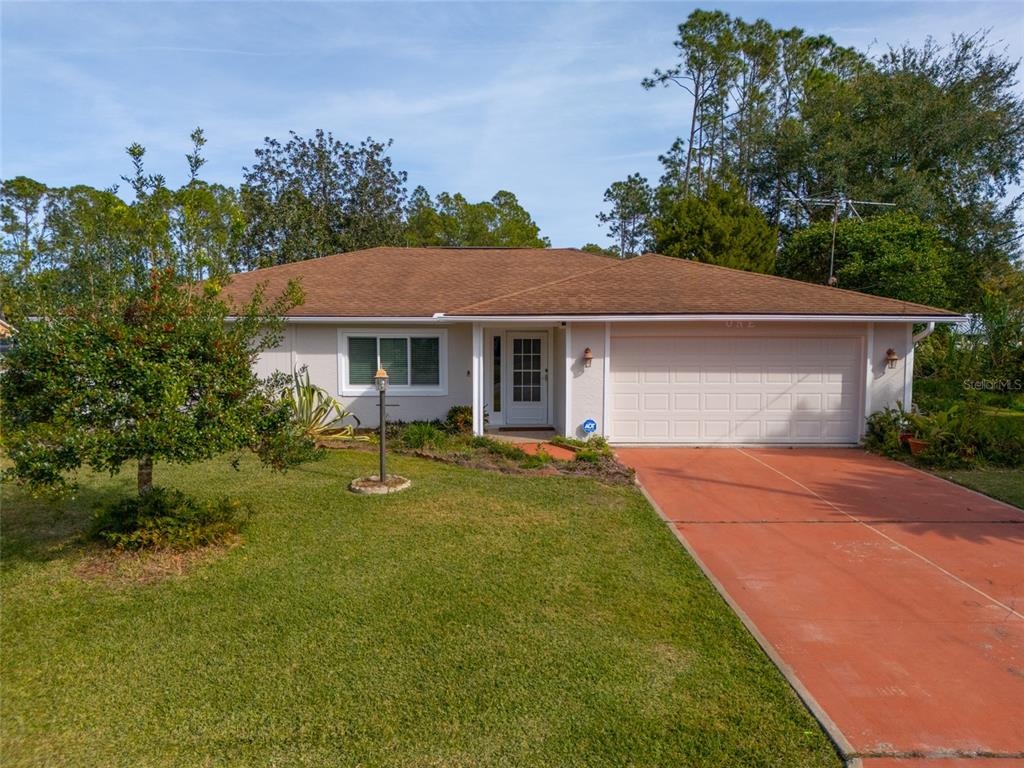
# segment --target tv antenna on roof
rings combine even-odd
[[[789,202],[801,203],[806,209],[811,206],[832,207],[832,230],[830,254],[828,285],[834,287],[839,283],[834,274],[835,245],[838,220],[842,212],[851,211],[859,220],[863,220],[856,206],[867,206],[896,207],[896,203],[890,203],[875,201],[851,200],[842,193],[838,193],[831,198],[815,197],[806,198],[797,196],[783,198]]]

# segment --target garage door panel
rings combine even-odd
[[[717,420],[707,419],[702,422],[703,429],[702,431],[704,437],[710,440],[720,440],[729,436],[730,428],[731,425],[729,420]]]
[[[613,410],[622,411],[635,411],[639,410],[640,394],[635,392],[628,393],[615,393],[612,398],[612,406]]]
[[[699,411],[700,405],[700,397],[699,393],[691,392],[681,392],[675,394],[673,409],[677,412]]]
[[[760,393],[736,393],[734,396],[734,410],[739,411],[752,412],[756,412],[761,410],[761,397]]]
[[[762,384],[763,373],[761,367],[749,366],[736,366],[735,371],[735,383]]]
[[[703,398],[703,406],[702,410],[707,411],[719,411],[730,412],[730,395],[727,393],[717,393],[704,393]]]
[[[613,340],[611,359],[611,437],[616,441],[713,443],[718,442],[756,443],[761,442],[856,442],[860,420],[857,415],[863,383],[859,374],[861,343],[859,338],[663,337],[623,337]]]
[[[677,420],[673,422],[673,437],[676,439],[691,440],[696,440],[700,438],[700,420],[692,419],[694,420]]]
[[[666,392],[648,392],[643,394],[643,409],[646,411],[669,411],[670,395]]]
[[[738,421],[734,423],[732,434],[736,437],[742,439],[756,440],[761,438],[761,421]]]

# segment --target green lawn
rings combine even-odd
[[[240,546],[182,576],[146,585],[88,581],[75,574],[84,555],[72,535],[84,525],[87,503],[131,488],[133,477],[88,479],[77,502],[60,511],[3,489],[2,756],[3,765],[120,766],[534,766],[839,766],[829,742],[777,672],[636,490],[572,478],[508,476],[398,457],[392,469],[414,479],[414,489],[389,498],[352,497],[345,482],[372,469],[372,454],[343,451],[282,476],[244,461],[238,474],[224,460],[188,469],[157,467],[157,481],[202,494],[232,493],[258,507]]]
[[[934,470],[935,474],[990,496],[1007,502],[1024,509],[1024,469],[1006,469],[992,468],[990,469],[951,470]]]

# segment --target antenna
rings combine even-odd
[[[838,193],[830,198],[805,198],[797,196],[785,197],[784,201],[802,204],[805,208],[811,206],[827,206],[832,208],[832,231],[830,255],[828,285],[834,287],[839,283],[834,274],[834,267],[835,245],[838,220],[842,211],[850,210],[859,220],[863,220],[855,205],[864,205],[886,207],[896,207],[896,203],[890,203],[875,201],[851,200],[842,193]]]

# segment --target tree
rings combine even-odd
[[[582,251],[598,255],[616,258],[619,258],[619,254],[616,246],[606,248],[594,243],[587,243],[579,249]]]
[[[20,326],[18,342],[6,357],[0,384],[6,452],[12,464],[7,474],[36,490],[67,487],[67,475],[84,466],[115,473],[130,459],[138,462],[138,488],[140,495],[151,488],[155,461],[190,463],[246,447],[260,452],[268,462],[277,463],[278,436],[286,432],[287,413],[254,376],[252,366],[258,353],[280,340],[280,316],[302,299],[296,286],[268,303],[259,290],[245,307],[230,308],[217,297],[216,282],[199,290],[183,283],[171,268],[155,271],[140,289],[119,292],[100,302],[71,303],[51,315]]]
[[[737,179],[748,200],[759,207],[783,240],[804,226],[830,218],[829,208],[807,204],[807,198],[835,196],[892,203],[934,225],[969,260],[959,265],[971,275],[968,308],[982,299],[985,283],[1008,273],[1020,255],[1020,209],[1024,196],[1012,194],[1024,167],[1024,101],[1017,86],[1017,63],[992,46],[985,33],[955,35],[946,46],[929,39],[923,45],[895,47],[872,59],[825,36],[811,36],[799,28],[777,29],[761,19],[749,24],[720,12],[694,11],[678,29],[678,63],[643,80],[642,86],[679,85],[691,98],[688,124],[661,159],[666,171],[661,182],[678,200],[702,191],[705,180]]]
[[[757,272],[771,272],[774,265],[776,246],[775,233],[761,212],[746,200],[743,190],[735,183],[728,186],[713,181],[708,183],[702,195],[689,195],[680,199],[674,196],[671,189],[662,189],[659,211],[652,224],[656,252],[661,254]]]
[[[539,228],[530,215],[521,205],[513,193],[501,189],[489,200],[471,204],[462,194],[439,193],[433,201],[425,188],[419,185],[411,196],[406,218],[405,241],[408,246],[444,246],[449,247],[466,246],[515,247],[541,248],[550,246],[549,239],[540,236]]]
[[[184,278],[195,281],[226,274],[241,267],[240,248],[244,224],[236,190],[204,181],[197,176],[205,161],[200,153],[206,140],[200,128],[192,132],[192,152],[187,154],[190,181],[178,190],[168,188],[162,175],[148,174],[144,164],[146,149],[136,142],[127,148],[133,171],[122,178],[134,194],[131,200],[122,199],[116,186],[103,190],[82,184],[58,189],[24,178],[5,181],[3,187],[3,271],[4,313],[18,321],[27,316],[45,314],[53,307],[69,301],[93,300],[147,284],[151,270],[171,267]]]
[[[636,173],[629,176],[623,181],[614,182],[604,193],[604,203],[611,205],[610,210],[596,214],[598,221],[607,226],[609,237],[616,242],[619,256],[623,258],[636,255],[649,248],[651,240],[649,218],[652,212],[653,193],[647,179]]]
[[[318,129],[312,138],[304,138],[293,132],[285,143],[267,137],[257,151],[254,166],[244,168],[241,200],[246,222],[245,245],[247,267],[251,268],[291,262],[374,246],[402,243],[406,172],[394,170],[388,151],[392,141],[380,142],[368,137],[357,146],[334,138],[331,133]]]
[[[849,219],[838,222],[835,239],[835,273],[839,287],[934,306],[954,306],[963,301],[964,275],[956,266],[964,261],[934,227],[907,213],[895,212],[863,220]],[[822,285],[827,282],[832,241],[832,222],[820,222],[792,234],[777,259],[777,274]]]

